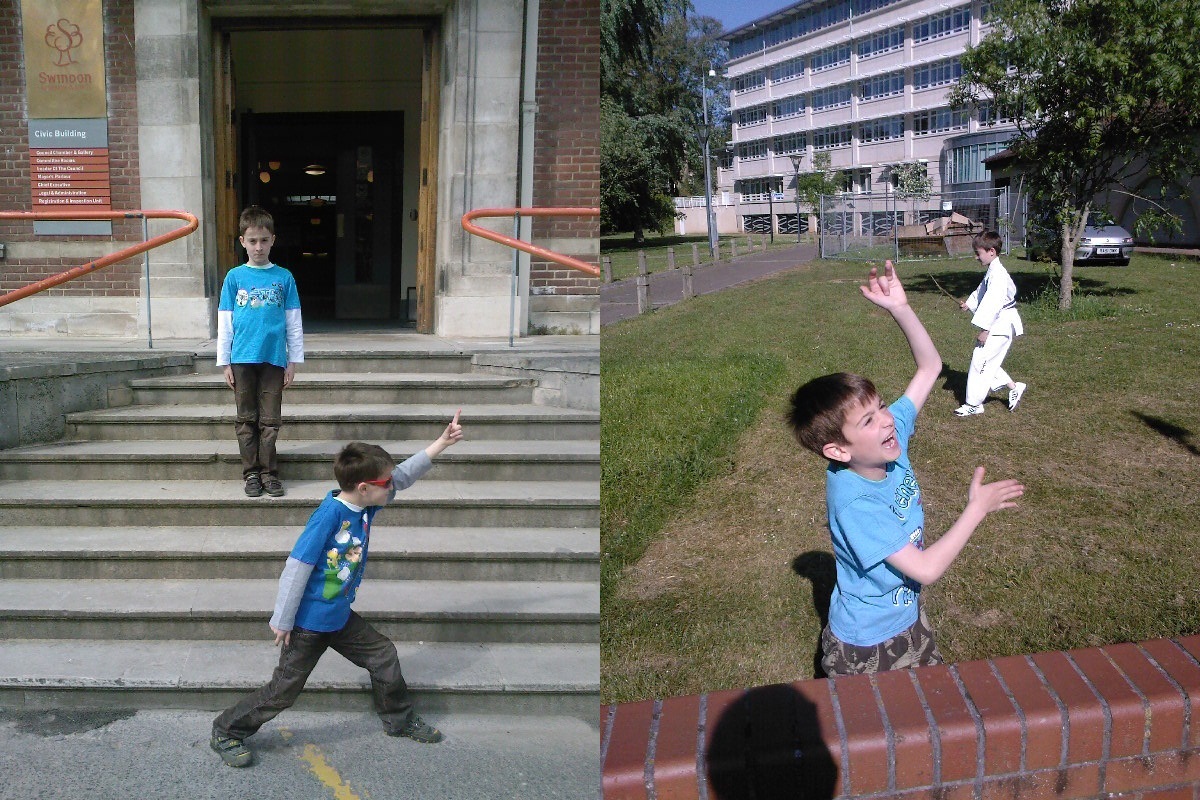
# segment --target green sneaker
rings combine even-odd
[[[243,740],[219,736],[214,733],[210,739],[210,746],[221,758],[226,765],[233,767],[247,767],[253,763],[253,755],[250,749],[244,745]]]
[[[402,728],[397,731],[387,730],[388,735],[395,737],[407,737],[421,743],[436,743],[444,740],[444,735],[436,728],[426,723],[416,714],[412,714]]]

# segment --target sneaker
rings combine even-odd
[[[438,729],[426,723],[417,714],[413,714],[399,731],[387,730],[388,735],[395,737],[407,737],[421,743],[436,743],[442,741],[444,736]]]
[[[214,733],[210,739],[210,748],[219,754],[225,764],[232,767],[247,767],[253,763],[253,755],[251,750],[244,744],[243,740],[226,737],[221,737]]]
[[[973,415],[984,414],[984,409],[982,405],[976,405],[964,404],[953,411],[957,416],[962,417]]]
[[[245,494],[250,497],[257,497],[262,495],[264,489],[261,477],[258,473],[251,473],[245,477]]]
[[[1017,382],[1014,389],[1010,390],[1009,394],[1008,405],[1010,411],[1015,411],[1027,387],[1025,383],[1021,382]]]
[[[284,495],[285,491],[283,486],[279,479],[275,476],[267,474],[262,480],[263,487],[268,495],[275,497],[280,497]]]

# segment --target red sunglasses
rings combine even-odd
[[[382,488],[392,488],[393,482],[391,475],[387,479],[374,479],[361,481],[365,483]]]

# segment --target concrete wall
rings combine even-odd
[[[130,404],[132,395],[127,386],[131,380],[167,375],[185,374],[193,371],[193,356],[189,353],[139,354],[126,357],[111,353],[92,357],[81,355],[67,359],[57,356],[7,354],[0,367],[0,449],[60,440],[65,434],[66,414]]]

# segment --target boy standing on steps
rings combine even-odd
[[[981,330],[977,334],[967,379],[965,403],[954,411],[956,415],[962,417],[984,413],[983,403],[989,393],[1005,386],[1009,387],[1008,406],[1010,411],[1015,411],[1026,389],[1026,383],[1016,382],[1002,369],[1002,364],[1014,338],[1023,334],[1022,322],[1016,307],[1016,287],[997,255],[1003,247],[1003,240],[996,231],[986,231],[975,236],[972,242],[977,259],[986,271],[982,282],[960,307],[973,312],[972,323]]]
[[[956,522],[931,545],[925,545],[923,499],[907,450],[918,414],[940,374],[942,362],[931,338],[907,301],[903,288],[889,260],[881,278],[873,267],[862,295],[890,314],[905,335],[917,368],[902,397],[887,407],[869,379],[846,373],[821,376],[801,386],[793,395],[788,421],[801,445],[827,459],[826,486],[829,525],[836,562],[836,582],[830,602],[828,626],[821,633],[822,666],[828,676],[882,671],[943,663],[927,619],[919,604],[920,589],[942,577],[988,513],[1015,505],[1024,488],[1013,479],[983,484],[984,467],[977,467],[969,487],[966,507]]]
[[[298,292],[291,272],[270,262],[270,252],[275,240],[273,217],[257,205],[244,209],[239,220],[239,241],[247,252],[247,263],[231,270],[225,277],[218,308],[217,366],[223,368],[225,382],[235,391],[236,417],[235,429],[239,444],[245,495],[258,497],[265,491],[272,496],[284,496],[284,488],[278,477],[276,443],[282,421],[282,391],[294,380],[295,364],[303,362],[303,332]]]
[[[463,437],[458,411],[439,438],[399,465],[378,445],[349,442],[337,455],[333,470],[341,491],[331,491],[310,518],[293,548],[282,573],[270,627],[277,645],[283,645],[278,664],[269,682],[222,713],[214,722],[210,745],[230,767],[250,766],[254,756],[243,740],[295,702],[323,652],[329,647],[370,672],[374,705],[388,735],[408,737],[423,743],[435,743],[444,738],[440,731],[424,722],[413,710],[394,644],[351,609],[368,557],[370,527],[375,514],[395,497],[396,492],[409,487],[432,467],[432,459]]]

